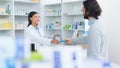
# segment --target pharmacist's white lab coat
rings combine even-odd
[[[36,30],[36,28],[31,25],[25,29],[24,34],[24,36],[25,40],[24,38],[25,44],[25,50],[27,54],[30,50],[30,44],[33,43],[35,44],[37,50],[38,49],[39,51],[39,47],[47,45],[50,45],[51,41],[51,39],[45,38],[44,35],[44,31],[40,28],[38,28],[39,34]]]
[[[82,43],[83,43],[87,41],[88,47],[87,51],[88,57],[95,57],[99,58],[104,57],[102,58],[108,59],[108,50],[107,39],[106,32],[102,23],[102,22],[99,21],[95,19],[90,19],[92,20],[89,20],[91,24],[91,26],[88,32],[88,36],[80,38],[75,38],[71,40],[75,43],[79,43],[77,42]]]

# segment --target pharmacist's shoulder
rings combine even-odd
[[[31,26],[27,26],[29,27],[25,27],[24,32],[31,32],[32,30]]]

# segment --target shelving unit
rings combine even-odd
[[[79,32],[80,36],[84,30],[84,20],[83,15],[81,9],[82,11],[82,2],[84,1],[80,0],[68,0],[70,1],[63,0],[63,7],[62,5],[63,9],[63,13],[62,11],[63,15],[62,21],[63,25],[62,23],[63,27],[63,33],[62,37],[63,39],[68,38],[72,38],[73,36],[74,30],[78,30],[80,33]]]
[[[39,4],[39,2],[32,2],[29,0],[30,1],[26,0],[27,1],[23,0],[24,1],[18,0],[13,1],[16,3],[23,3],[28,4],[26,3],[31,4]]]
[[[46,0],[42,0],[42,9],[41,6],[41,2],[34,2],[31,0],[0,0],[0,9],[1,7],[0,11],[2,10],[4,12],[0,12],[0,18],[1,19],[5,19],[9,20],[12,24],[10,25],[12,25],[11,29],[0,29],[0,31],[2,31],[6,32],[7,31],[11,32],[12,36],[15,37],[21,35],[23,36],[24,30],[24,29],[27,25],[28,21],[27,18],[28,14],[30,11],[34,11],[34,10],[38,12],[39,12],[40,16],[41,16],[40,19],[40,24],[39,24],[41,27],[41,24],[44,30],[46,35],[44,36],[48,37],[52,37],[56,34],[60,34],[64,40],[64,38],[71,38],[74,32],[74,30],[79,30],[79,31],[82,36],[82,32],[84,32],[84,21],[82,11],[81,13],[82,3],[84,1],[80,0],[54,0],[49,2]],[[7,12],[6,14],[6,10],[9,10],[8,14]],[[4,3],[4,7],[3,5]],[[8,6],[9,4],[9,8]],[[12,13],[9,13],[10,12]]]
[[[64,3],[71,3],[71,4],[75,3],[79,3],[80,1],[83,2],[83,0],[63,0]]]
[[[30,0],[15,0],[14,3],[14,17],[15,21],[14,19],[15,23],[15,36],[23,36],[24,32],[24,28],[27,27],[28,21],[28,13],[31,11],[38,11],[36,12],[40,13],[40,2],[33,2]]]
[[[77,30],[81,33],[79,33],[81,36],[84,31],[85,24],[84,23],[84,19],[81,9],[82,11],[82,2],[84,1],[80,0],[63,0],[59,2],[57,1],[53,3],[45,3],[44,6],[44,13],[45,11],[44,16],[44,24],[45,22],[44,28],[46,36],[48,37],[52,36],[52,37],[56,34],[60,34],[62,37],[62,39],[68,38],[72,38],[73,36],[74,31]],[[55,22],[53,21],[59,21],[61,25],[59,26],[61,26],[58,30],[54,28],[55,26],[55,24],[51,22]],[[59,14],[59,10],[58,11],[55,9],[59,9],[60,9],[60,13]],[[52,25],[52,29],[51,27]]]
[[[13,29],[0,29],[0,31],[11,31]]]
[[[44,17],[44,30],[46,35],[44,36],[51,38],[56,34],[57,34],[61,35],[62,33],[62,27],[61,20],[62,16],[61,11],[62,10],[61,7],[61,1],[59,0],[60,1],[56,1],[56,3],[45,3],[44,5],[44,9],[43,7],[44,11],[43,15]]]
[[[14,37],[13,24],[13,14],[11,10],[13,9],[12,4],[14,3],[10,0],[0,0],[0,35],[3,35],[1,34],[10,36]]]
[[[8,36],[9,35],[15,38],[18,36],[24,37],[23,36],[24,32],[24,28],[26,27],[28,23],[28,18],[27,20],[28,14],[30,11],[37,11],[39,14],[41,9],[40,0],[0,0],[0,34],[6,34],[6,32]]]

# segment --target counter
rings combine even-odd
[[[43,60],[35,60],[34,62],[34,60],[26,62],[21,62],[19,61],[17,68],[77,68],[75,67],[80,68],[106,68],[104,67],[103,66],[103,62],[100,61],[102,60],[97,60],[93,58],[94,59],[88,58],[90,59],[86,58],[87,51],[86,46],[82,45],[73,45],[75,46],[71,45],[73,46],[69,45],[63,45],[59,44],[61,45],[56,45],[48,46],[40,47],[38,53],[42,55],[43,56]],[[108,63],[110,63],[110,68],[120,68],[120,66],[111,62]],[[108,68],[109,68],[109,67],[105,67]]]

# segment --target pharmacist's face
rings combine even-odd
[[[39,14],[34,14],[30,19],[32,23],[33,24],[39,25],[38,24],[40,19]]]

